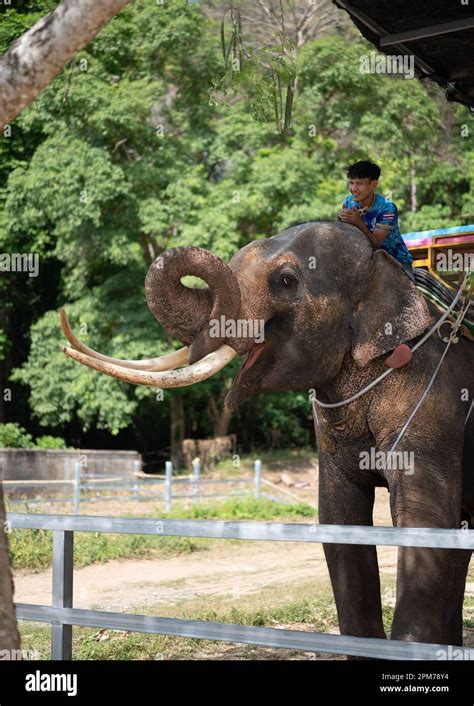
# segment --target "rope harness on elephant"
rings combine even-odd
[[[458,334],[470,305],[474,290],[474,283],[470,282],[472,275],[467,273],[457,293],[449,307],[436,323],[412,348],[412,353],[420,348],[436,330],[440,336],[439,329],[454,309],[458,301],[462,298],[462,305],[454,321],[450,323],[452,329],[448,337],[442,339],[446,344],[445,348],[437,365],[420,399],[399,434],[389,453],[393,452],[405,434],[416,414],[426,398],[435,381],[442,364],[452,343],[457,343],[459,339]],[[359,398],[388,376],[395,369],[389,368],[364,388],[346,400],[334,403],[323,403],[314,396],[312,404],[314,419],[318,427],[319,423],[316,406],[332,409],[341,407],[351,403]],[[472,403],[464,423],[466,424],[473,406]]]

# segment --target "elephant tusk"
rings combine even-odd
[[[210,377],[228,364],[238,353],[227,344],[223,344],[219,349],[207,355],[195,363],[179,370],[170,370],[162,372],[134,370],[95,358],[65,346],[61,347],[63,352],[71,358],[99,372],[132,384],[163,388],[175,388],[194,384]]]
[[[62,329],[66,337],[74,348],[82,353],[98,360],[131,369],[149,371],[165,371],[174,369],[188,362],[188,356],[189,348],[185,347],[157,358],[146,359],[142,360],[129,360],[119,359],[104,355],[88,347],[77,338],[71,329],[65,309],[60,309],[60,321]]]

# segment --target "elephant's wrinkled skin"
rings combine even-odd
[[[236,378],[227,400],[233,407],[259,391],[293,390],[308,391],[315,389],[319,401],[336,402],[352,396],[386,369],[384,360],[395,346],[419,335],[441,316],[418,292],[399,264],[382,250],[375,251],[356,227],[340,223],[313,223],[295,226],[269,239],[254,241],[239,251],[224,270],[219,260],[208,268],[211,255],[195,248],[168,250],[158,268],[151,267],[146,282],[147,299],[152,312],[177,338],[190,345],[190,362],[197,361],[226,342],[241,354],[252,351]],[[445,347],[436,333],[417,351],[410,363],[391,374],[355,402],[337,409],[318,409],[319,425],[317,435],[320,458],[319,520],[325,524],[371,525],[375,488],[380,485],[389,489],[393,524],[399,527],[459,528],[463,520],[474,524],[474,412],[464,426],[474,392],[474,345],[463,338],[450,349],[433,388],[396,450],[414,453],[414,471],[361,469],[361,451],[388,451],[421,396]],[[395,639],[462,645],[462,605],[470,551],[415,548],[399,548],[396,607],[391,637]],[[332,544],[324,546],[337,606],[341,634],[384,638],[376,547]],[[249,338],[210,338],[208,322],[212,314],[265,321],[265,343],[257,346]],[[185,250],[194,263],[185,273],[198,275],[210,283],[210,290],[201,290],[194,299],[178,282],[184,271]]]

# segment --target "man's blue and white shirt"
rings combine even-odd
[[[377,227],[386,230],[387,234],[380,247],[385,250],[402,264],[411,264],[414,260],[401,236],[398,224],[398,211],[396,205],[381,195],[377,193],[374,203],[370,209],[365,211],[361,208],[360,203],[355,200],[351,194],[345,197],[343,207],[350,210],[354,205],[361,213],[362,219],[372,233]]]

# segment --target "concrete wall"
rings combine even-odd
[[[83,473],[103,475],[109,477],[115,477],[119,476],[128,478],[134,473],[134,461],[140,461],[140,455],[137,451],[94,450],[44,450],[0,448],[0,479],[5,480],[74,480],[75,464],[80,461]],[[29,487],[20,493],[28,496],[46,493],[47,487],[33,488]],[[9,496],[18,495],[19,491],[18,486],[14,489],[7,484],[3,487]],[[54,492],[58,493],[62,490],[55,485]],[[62,492],[69,492],[63,485]]]

